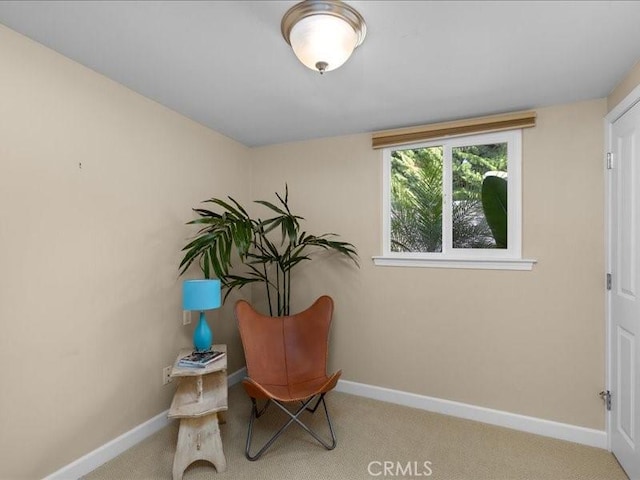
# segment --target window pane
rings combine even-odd
[[[452,226],[453,248],[490,248],[507,249],[507,143],[502,143],[483,145],[476,145],[452,148],[452,191],[453,199]]]
[[[442,194],[443,149],[441,146],[433,147],[392,151],[391,159],[391,250],[395,252],[442,252]]]

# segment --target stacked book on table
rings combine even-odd
[[[181,358],[178,362],[178,367],[197,368],[203,368],[224,356],[226,352],[211,350],[203,352],[199,352],[195,351],[185,357]]]

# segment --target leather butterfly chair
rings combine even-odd
[[[333,311],[333,300],[327,296],[322,296],[308,309],[292,316],[278,317],[264,316],[257,312],[245,300],[238,301],[235,306],[235,313],[245,353],[248,377],[243,381],[243,385],[252,402],[252,407],[247,436],[245,455],[251,461],[258,459],[288,427],[295,423],[309,433],[329,451],[336,447],[336,439],[325,402],[325,395],[336,386],[341,370],[328,377],[326,371],[329,329]],[[254,455],[250,454],[254,421],[262,415],[272,402],[288,415],[288,420]],[[305,411],[315,412],[322,402],[331,436],[331,443],[327,442],[300,420],[300,415]],[[262,409],[258,410],[258,400],[267,401]],[[292,413],[285,404],[298,404]]]

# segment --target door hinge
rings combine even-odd
[[[606,155],[606,166],[608,170],[613,169],[613,154],[610,152],[609,151]]]
[[[611,290],[612,288],[612,275],[611,273],[607,273],[606,276],[606,288],[607,290]]]
[[[611,409],[611,392],[608,390],[604,390],[600,392],[599,391],[599,395],[605,403],[606,408],[609,412]]]

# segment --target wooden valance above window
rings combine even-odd
[[[374,132],[372,136],[372,148],[377,149],[393,146],[422,142],[438,138],[509,130],[523,128],[534,127],[536,122],[536,111],[526,111],[466,119],[397,129]]]

